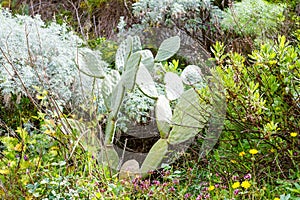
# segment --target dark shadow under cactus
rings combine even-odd
[[[122,155],[124,151],[124,155],[122,161],[122,162],[126,162],[127,160],[134,159],[138,161],[140,165],[142,164],[145,158],[152,147],[160,138],[160,135],[157,128],[156,122],[153,120],[147,124],[143,124],[131,123],[126,125],[128,129],[126,133],[119,131],[118,132],[115,138],[114,142],[114,146],[120,158],[122,158]]]

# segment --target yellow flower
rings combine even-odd
[[[239,187],[240,187],[240,182],[235,182],[232,186],[233,189],[235,189]]]
[[[246,154],[244,151],[243,151],[239,153],[239,156],[242,157]]]
[[[243,181],[241,185],[243,188],[248,189],[251,185],[249,181]]]
[[[291,138],[292,137],[296,137],[298,134],[295,132],[291,132],[293,133],[290,133]]]
[[[22,150],[22,143],[18,143],[14,148],[15,151],[21,152]]]
[[[276,198],[278,197],[274,198],[274,200],[280,200],[280,198]]]
[[[48,135],[53,136],[55,135],[55,131],[48,129],[43,132]]]
[[[237,161],[232,159],[232,160],[229,161],[232,163],[237,163]]]
[[[254,155],[258,153],[258,150],[254,149],[250,149],[249,152],[250,154]]]
[[[7,169],[0,169],[0,174],[5,175],[9,174],[10,171]]]
[[[275,152],[275,149],[273,148],[269,151],[273,153]]]
[[[211,191],[215,189],[215,186],[209,186],[208,190]]]

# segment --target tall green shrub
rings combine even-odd
[[[226,128],[224,132],[224,137],[228,137],[234,144],[237,140],[243,142],[240,144],[244,149],[244,145],[264,152],[277,151],[281,157],[285,162],[280,163],[278,170],[288,173],[289,169],[299,169],[295,163],[299,162],[299,156],[297,156],[300,144],[298,139],[300,130],[300,120],[299,116],[300,112],[300,60],[300,51],[299,46],[293,46],[286,40],[285,36],[281,36],[274,44],[270,43],[266,43],[260,46],[259,50],[255,50],[249,56],[250,60],[246,61],[245,57],[237,53],[232,52],[224,54],[224,46],[218,42],[214,47],[215,59],[218,65],[216,70],[222,79],[226,90],[226,96],[228,105],[227,113]],[[273,160],[266,156],[264,162],[272,165]],[[296,155],[292,154],[295,149]]]

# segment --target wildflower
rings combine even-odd
[[[176,186],[177,185],[179,184],[179,179],[174,179],[173,182]]]
[[[291,138],[292,137],[296,137],[298,134],[295,132],[291,132],[293,133],[290,133]]]
[[[236,160],[233,159],[229,161],[232,163],[237,163]]]
[[[170,175],[170,171],[169,170],[165,172],[164,171],[164,176],[169,176]]]
[[[215,184],[215,188],[219,188],[221,186],[219,184]]]
[[[204,186],[208,185],[208,182],[203,182],[202,185],[204,185]]]
[[[250,173],[249,173],[245,175],[244,178],[245,179],[251,179],[251,177],[252,177]]]
[[[139,186],[143,189],[148,189],[149,187],[149,182],[145,181],[143,181],[142,183],[141,181],[141,186]]]
[[[157,180],[153,180],[152,183],[157,186],[161,185],[159,184],[161,183]]]
[[[210,194],[206,194],[204,197],[204,199],[206,199],[210,198]]]
[[[23,155],[25,156],[23,157],[26,162],[28,160],[28,156],[27,155]]]
[[[192,196],[190,193],[186,193],[184,196],[185,199],[187,199]]]
[[[55,132],[52,130],[48,129],[43,132],[48,135],[53,136],[55,135]]]
[[[172,186],[173,187],[169,188],[170,193],[171,192],[175,192],[176,189]]]
[[[121,181],[122,186],[123,185],[125,185],[127,181],[123,179]]]
[[[0,174],[5,175],[9,174],[11,172],[7,169],[0,169]]]
[[[221,188],[223,189],[227,189],[228,187],[224,185],[222,185]]]
[[[274,198],[274,200],[280,200],[280,198],[276,198],[278,197]]]
[[[233,189],[235,189],[239,187],[240,187],[240,182],[235,182],[232,186]]]
[[[15,151],[21,152],[22,150],[22,143],[18,143],[14,148]]]
[[[208,191],[211,191],[215,189],[215,186],[209,186],[208,189]]]
[[[250,149],[249,152],[250,154],[254,155],[258,153],[258,150],[254,149]]]
[[[296,156],[299,154],[296,152],[294,152],[293,155]]]
[[[148,193],[148,196],[151,197],[152,197],[154,193],[151,189]]]
[[[232,178],[232,180],[235,180],[233,181],[238,180],[238,176],[234,175]]]
[[[234,190],[234,195],[238,195],[239,191],[239,189],[235,189],[237,190]]]
[[[100,188],[100,192],[102,193],[106,192],[106,189],[102,188]]]
[[[239,153],[239,156],[242,157],[246,154],[244,151],[243,151]]]
[[[201,200],[202,199],[202,195],[201,194],[197,196],[196,200]]]
[[[250,182],[246,180],[247,181],[243,181],[241,185],[243,188],[247,189],[251,186]]]
[[[269,151],[272,153],[276,152],[275,151],[275,149],[273,148]]]

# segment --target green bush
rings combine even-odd
[[[295,177],[299,171],[299,162],[300,158],[299,153],[299,128],[300,120],[299,116],[300,110],[299,98],[300,90],[300,51],[299,46],[291,46],[284,36],[280,36],[275,43],[267,43],[262,45],[258,50],[254,50],[247,61],[245,57],[237,53],[230,53],[224,54],[224,46],[218,42],[214,47],[215,59],[218,65],[216,70],[222,79],[226,89],[227,105],[228,103],[227,116],[223,137],[229,140],[231,147],[237,147],[238,151],[242,152],[251,149],[257,149],[261,153],[260,160],[256,164],[257,170],[267,166],[272,168],[274,173],[278,173],[280,177],[289,176]],[[277,155],[278,163],[274,163],[275,155]]]

